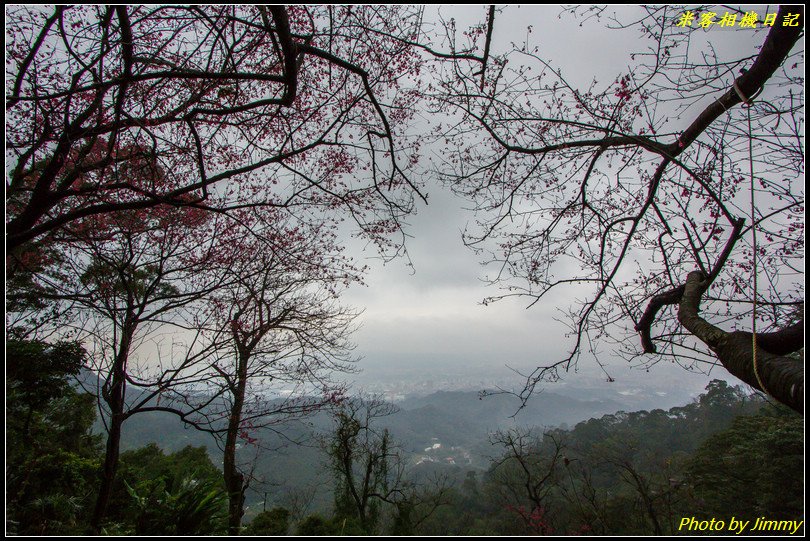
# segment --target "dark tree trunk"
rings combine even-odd
[[[733,375],[749,385],[766,393],[803,415],[804,411],[804,367],[802,361],[766,351],[758,342],[755,357],[752,334],[747,332],[727,332],[709,323],[698,315],[701,297],[705,289],[704,275],[698,270],[688,275],[683,294],[679,304],[678,318],[682,325],[711,349],[726,369]],[[795,339],[796,325],[785,330],[787,339]],[[768,340],[779,344],[778,333],[768,333]]]
[[[111,417],[103,467],[101,474],[100,485],[93,516],[91,523],[91,528],[94,533],[98,533],[102,522],[105,517],[111,495],[117,469],[120,452],[120,443],[121,429],[123,422],[123,416],[119,413],[114,413]]]
[[[228,513],[228,535],[238,535],[241,527],[241,520],[243,512],[245,484],[244,477],[238,470],[236,459],[236,447],[240,429],[242,412],[244,403],[247,379],[247,366],[250,352],[239,347],[236,385],[233,389],[234,394],[228,422],[223,461],[223,473],[229,500]]]
[[[102,522],[106,515],[107,509],[111,495],[117,469],[120,451],[120,440],[124,418],[125,388],[125,366],[128,353],[128,345],[130,340],[125,338],[122,342],[121,349],[116,359],[109,390],[104,397],[110,408],[110,416],[104,461],[102,469],[99,490],[91,522],[91,529],[94,533],[98,533]]]
[[[108,405],[110,409],[110,416],[104,463],[101,472],[99,491],[90,525],[92,533],[99,533],[102,522],[106,515],[112,491],[118,464],[120,451],[120,441],[123,423],[126,418],[124,413],[125,403],[127,365],[129,352],[138,323],[136,318],[130,310],[122,328],[122,332],[109,383],[109,388],[102,388],[102,398]]]

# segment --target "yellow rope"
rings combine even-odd
[[[753,300],[752,323],[752,346],[753,368],[757,382],[761,390],[770,395],[760,376],[758,367],[757,358],[756,324],[757,304],[757,275],[758,271],[757,260],[757,252],[755,202],[755,186],[753,156],[753,142],[751,118],[751,100],[742,99],[747,110],[747,115],[749,139],[749,156],[751,203],[751,207],[753,262]],[[735,81],[735,89],[741,97],[743,97]]]

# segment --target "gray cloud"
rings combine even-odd
[[[527,311],[528,299],[502,301],[486,307],[479,304],[483,298],[499,292],[482,281],[487,272],[476,255],[462,244],[461,232],[474,217],[463,202],[426,173],[429,203],[410,219],[408,249],[415,273],[401,260],[382,265],[373,261],[367,288],[352,287],[343,300],[365,311],[355,340],[369,374],[379,374],[381,370],[411,375],[426,371],[457,370],[496,375],[508,372],[506,364],[529,373],[535,366],[563,359],[574,342],[564,336],[568,329],[554,318],[578,296],[576,289],[561,290]],[[508,49],[510,42],[527,40],[540,48],[538,54],[562,69],[574,84],[587,86],[594,77],[605,83],[629,70],[629,50],[638,47],[638,33],[605,30],[603,21],[589,20],[581,26],[571,17],[558,18],[560,9],[541,6],[508,7],[496,18],[494,52]],[[612,376],[640,386],[665,388],[677,377],[684,387],[698,392],[711,377],[725,377],[722,368],[709,375],[688,373],[676,366],[661,364],[647,373],[620,359],[604,358]],[[444,18],[456,17],[460,26],[480,21],[486,10],[463,7],[441,7]],[[576,374],[569,374],[567,382],[581,376],[602,381],[606,377],[595,362],[583,358]],[[622,8],[618,21],[639,16],[639,8]],[[732,47],[751,36],[731,36],[727,43]],[[351,253],[362,259],[368,254],[352,248]],[[534,26],[531,35],[526,30],[527,23]]]

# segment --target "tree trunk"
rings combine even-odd
[[[115,362],[110,389],[105,399],[109,406],[111,411],[104,461],[102,469],[99,490],[91,523],[91,529],[94,533],[98,533],[102,522],[106,515],[107,509],[111,495],[117,469],[120,451],[120,441],[124,417],[123,413],[125,394],[125,376],[124,369],[127,353],[119,354]]]
[[[758,343],[755,357],[751,332],[727,332],[707,322],[698,315],[701,296],[705,291],[704,276],[697,270],[688,275],[683,294],[679,304],[678,318],[682,325],[711,349],[726,369],[733,375],[749,385],[772,396],[779,401],[803,415],[804,411],[804,372],[803,361],[768,352]],[[787,332],[794,333],[794,328],[789,328]],[[771,338],[777,333],[769,333]]]
[[[113,413],[110,422],[104,462],[101,474],[101,478],[100,485],[93,516],[91,522],[91,530],[96,534],[100,532],[101,523],[106,515],[107,509],[111,495],[117,469],[120,452],[120,443],[121,429],[123,422],[123,416],[119,413]]]
[[[110,416],[104,463],[102,469],[99,490],[90,526],[91,531],[96,534],[100,532],[101,524],[106,515],[118,465],[120,450],[120,441],[123,423],[126,418],[124,414],[126,385],[126,374],[129,351],[137,326],[136,318],[129,313],[123,326],[117,353],[115,357],[111,376],[109,390],[102,389],[102,397],[107,403],[110,409]]]
[[[228,421],[223,461],[223,473],[229,500],[228,515],[228,535],[238,535],[241,527],[241,519],[243,514],[244,494],[244,478],[237,468],[236,457],[236,448],[241,422],[241,417],[244,404],[247,378],[247,366],[250,353],[239,348],[238,356],[237,379],[234,389],[233,402]]]

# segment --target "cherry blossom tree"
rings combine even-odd
[[[419,90],[421,10],[402,6],[354,7],[127,6],[17,7],[7,8],[7,252],[15,262],[43,261],[45,246],[59,251],[63,285],[52,279],[56,297],[76,303],[77,331],[96,344],[94,370],[101,376],[99,393],[108,424],[108,446],[92,526],[97,532],[104,517],[115,475],[123,421],[135,413],[160,410],[178,414],[185,422],[225,435],[226,480],[232,489],[232,530],[238,530],[245,484],[234,459],[236,441],[251,423],[294,408],[252,410],[246,405],[246,391],[270,379],[312,383],[346,359],[348,328],[353,315],[332,303],[342,284],[357,280],[361,272],[339,256],[334,231],[347,219],[388,258],[402,252],[401,218],[413,211],[414,196],[421,196],[411,175],[419,145],[401,137]],[[166,326],[197,331],[165,367],[160,359],[148,358],[149,373],[137,373],[136,350],[159,328],[166,335]],[[228,404],[226,429],[213,428],[210,412],[219,397]],[[232,365],[213,359],[226,342],[233,348]],[[206,398],[192,402],[188,390],[207,385]],[[216,290],[210,310],[199,311],[199,301]],[[127,400],[127,386],[142,390],[135,404]],[[297,405],[299,413],[314,407]]]
[[[616,58],[616,79],[579,88],[543,53],[543,35],[537,48],[527,43],[506,54],[492,54],[483,81],[475,66],[457,59],[448,63],[434,96],[437,110],[455,116],[437,135],[455,148],[446,155],[445,179],[454,191],[473,202],[478,221],[465,232],[465,242],[484,256],[494,270],[491,280],[508,289],[484,302],[515,296],[528,298],[532,305],[563,289],[579,300],[567,314],[573,340],[569,355],[528,375],[522,397],[528,397],[538,383],[559,378],[559,369],[572,369],[582,355],[599,360],[601,344],[647,367],[665,358],[689,368],[718,364],[746,383],[803,412],[803,362],[789,355],[803,348],[804,169],[802,47],[803,7],[787,6],[777,12],[663,7],[640,8],[611,17],[607,8],[575,9],[575,17],[605,21],[618,32],[638,32],[637,49],[627,58]],[[733,35],[734,50],[722,46]]]
[[[258,6],[85,6],[15,6],[7,8],[7,182],[6,187],[7,249],[12,249],[83,217],[160,206],[187,206],[221,211],[253,205],[338,212],[356,221],[363,233],[383,247],[399,249],[386,235],[400,231],[399,219],[411,211],[417,186],[409,177],[415,149],[398,136],[412,113],[411,102],[417,87],[405,81],[420,71],[420,55],[409,43],[418,37],[420,11],[406,6]],[[126,174],[136,167],[150,167],[155,174],[134,179]],[[231,190],[249,184],[250,190]]]
[[[72,303],[72,309],[54,332],[71,334],[88,348],[89,369],[98,377],[96,393],[107,433],[105,456],[92,526],[98,529],[105,514],[117,468],[123,424],[132,415],[160,408],[160,395],[175,386],[186,387],[201,383],[199,365],[207,360],[207,348],[202,344],[200,332],[184,338],[176,337],[199,318],[192,308],[203,297],[223,285],[224,274],[217,272],[218,255],[212,232],[220,226],[216,217],[198,209],[162,207],[150,209],[92,216],[73,222],[60,230],[54,242],[61,254],[60,264],[38,276],[60,301]],[[160,352],[166,335],[171,336],[170,353]],[[173,411],[183,417],[193,411]]]
[[[351,334],[356,313],[337,304],[341,288],[361,278],[361,270],[340,254],[336,234],[325,225],[289,221],[276,224],[270,229],[251,225],[252,236],[242,231],[222,244],[228,261],[225,285],[209,295],[203,308],[208,314],[203,330],[208,342],[215,345],[206,374],[206,385],[201,393],[191,394],[175,387],[170,398],[179,410],[196,412],[188,417],[195,426],[214,435],[223,452],[223,473],[229,496],[229,533],[239,534],[244,507],[244,495],[250,484],[252,459],[244,457],[252,445],[259,454],[268,430],[283,433],[283,426],[338,402],[344,391],[343,385],[334,380],[334,374],[353,370]],[[242,212],[242,226],[249,217]],[[206,408],[198,407],[201,400]]]
[[[331,381],[331,373],[351,369],[351,323],[356,314],[337,305],[340,289],[361,278],[363,270],[344,257],[330,222],[291,219],[284,209],[244,208],[228,218],[193,208],[156,207],[148,209],[91,216],[74,222],[49,235],[61,251],[60,267],[38,277],[54,292],[54,297],[75,304],[68,326],[91,350],[90,369],[99,376],[97,394],[107,430],[107,445],[97,501],[91,525],[97,531],[103,522],[116,473],[124,422],[134,414],[159,411],[175,414],[185,423],[213,434],[223,446],[226,484],[230,492],[231,530],[238,533],[248,481],[243,464],[237,463],[236,444],[258,442],[256,431],[302,417],[336,401],[342,389]],[[274,386],[283,385],[289,393],[281,400],[270,400],[264,393]]]

